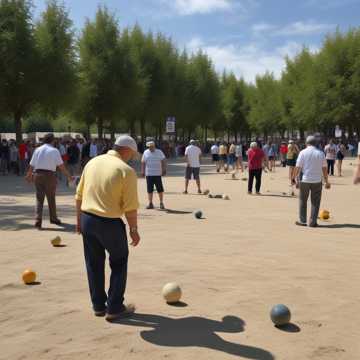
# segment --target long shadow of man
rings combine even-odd
[[[151,328],[151,330],[145,330],[140,332],[141,338],[148,342],[159,346],[178,347],[201,347],[224,352],[233,355],[249,359],[264,360],[272,360],[276,358],[269,352],[260,348],[238,344],[226,341],[216,334],[216,332],[237,333],[244,331],[245,322],[240,318],[233,316],[226,316],[221,321],[217,321],[200,317],[190,317],[175,319],[163,316],[144,314],[135,314],[132,318],[116,321],[119,324]]]

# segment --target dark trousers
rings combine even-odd
[[[248,190],[248,192],[252,192],[254,179],[256,179],[256,183],[255,188],[256,188],[256,192],[259,193],[261,188],[262,170],[263,169],[251,169],[253,170],[249,170]]]
[[[41,222],[42,220],[43,208],[45,196],[46,196],[49,208],[50,217],[50,221],[57,220],[56,205],[56,201],[55,197],[56,193],[57,181],[55,173],[51,172],[44,171],[40,171],[35,174],[34,180],[36,191],[36,198],[37,202],[36,209],[36,221]]]
[[[333,176],[334,174],[334,170],[335,160],[327,160],[328,168],[328,174]]]
[[[303,223],[307,223],[307,204],[310,193],[311,193],[311,208],[310,225],[315,225],[317,222],[320,207],[322,192],[322,183],[307,183],[301,182],[300,185],[299,205],[300,209],[300,221]]]
[[[128,243],[126,233],[126,227],[124,223],[121,219],[109,219],[86,213],[82,213],[81,218],[81,229],[83,237],[85,259],[91,300],[95,311],[102,311],[106,309],[109,314],[115,314],[125,309],[123,304],[127,278],[128,250]],[[105,291],[105,251],[109,252],[109,261],[111,270],[110,285],[107,295]]]

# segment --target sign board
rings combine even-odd
[[[342,136],[342,131],[339,126],[336,126],[335,131],[335,137],[337,138],[341,138]]]
[[[166,121],[166,132],[167,134],[172,135],[176,133],[176,118],[174,117],[168,117]]]

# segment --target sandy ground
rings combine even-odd
[[[225,175],[216,175],[211,165],[204,168],[203,187],[220,194],[226,192],[231,197],[230,201],[214,200],[198,195],[183,195],[182,164],[173,164],[165,183],[167,191],[166,204],[172,212],[146,211],[145,180],[139,181],[142,204],[140,214],[141,246],[131,250],[127,294],[127,300],[137,304],[137,314],[134,320],[118,324],[107,323],[104,319],[94,317],[90,304],[83,257],[82,239],[74,233],[73,191],[61,186],[57,200],[59,216],[69,225],[64,229],[51,227],[46,219],[43,225],[48,228],[41,232],[33,229],[34,196],[32,187],[16,177],[0,177],[0,266],[0,359],[8,360],[43,359],[110,359],[123,360],[194,359],[201,360],[238,358],[267,360],[274,359],[285,360],[300,359],[353,360],[360,359],[360,302],[360,275],[359,268],[360,250],[359,189],[351,184],[352,168],[348,160],[344,178],[333,178],[333,189],[324,193],[323,206],[331,211],[332,218],[319,229],[296,228],[298,199],[281,196],[283,192],[288,191],[286,170],[278,168],[276,173],[264,175],[263,197],[249,197],[246,193],[246,182],[227,180]],[[269,310],[276,303],[285,303],[291,308],[293,325],[286,331],[275,329],[269,318]],[[172,307],[165,304],[161,296],[161,286],[170,281],[177,281],[182,286],[184,307]],[[29,266],[36,271],[41,285],[26,286],[21,283],[21,272]],[[53,249],[49,240],[60,234],[66,247]],[[205,219],[197,221],[191,213],[199,208],[204,212]],[[195,185],[190,190],[195,193]]]

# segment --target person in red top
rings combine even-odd
[[[265,154],[263,150],[259,148],[257,142],[252,142],[248,151],[248,165],[249,171],[248,190],[248,194],[252,194],[254,178],[256,179],[256,195],[260,195],[261,184],[262,172],[265,158]]]
[[[280,152],[281,162],[283,167],[286,167],[286,156],[288,151],[288,147],[286,142],[283,141],[281,144],[280,148]]]
[[[19,171],[20,175],[25,175],[26,170],[27,152],[27,145],[22,141],[19,146],[18,148],[19,156]]]

